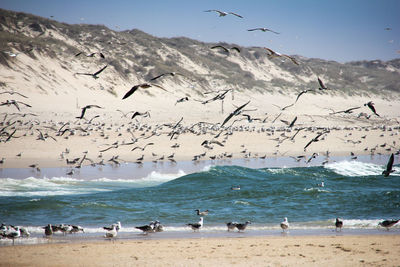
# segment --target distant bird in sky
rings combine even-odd
[[[383,177],[388,177],[390,174],[391,173],[395,171],[393,170],[392,169],[394,161],[394,154],[392,153],[387,164],[386,169],[381,173],[385,176]]]
[[[295,59],[295,58],[285,54],[283,54],[276,52],[269,48],[264,47],[264,49],[268,51],[269,53],[268,57],[285,57],[291,60],[294,64],[299,65],[299,64]]]
[[[240,18],[244,18],[242,16],[236,13],[232,12],[226,12],[218,10],[207,10],[203,12],[217,12],[221,18],[222,17],[223,17],[230,14],[236,16]]]
[[[248,29],[248,31],[254,31],[259,30],[265,32],[269,31],[272,32],[276,34],[281,34],[278,32],[276,32],[272,30],[267,28],[262,27],[260,28]]]
[[[96,72],[92,74],[90,73],[75,73],[78,75],[86,75],[91,76],[95,79],[96,79],[100,78],[97,76],[106,69],[108,65],[105,65],[103,68]]]
[[[78,119],[82,119],[83,118],[85,114],[87,109],[94,108],[98,108],[102,109],[103,108],[97,105],[86,105],[86,106],[82,108],[81,115],[79,117],[75,117]]]
[[[167,91],[167,90],[160,86],[155,84],[147,83],[141,83],[143,84],[139,84],[134,86],[126,93],[122,99],[125,99],[132,95],[134,92],[140,88],[149,88],[153,86],[160,88],[165,91]]]
[[[376,116],[380,117],[379,113],[378,115],[374,106],[374,103],[372,101],[368,101],[370,102],[364,104],[364,106],[368,106],[369,109],[370,107],[370,109]]]
[[[250,101],[247,102],[233,111],[233,112],[228,115],[222,124],[221,127],[225,125],[233,116],[235,116],[239,115],[241,111],[244,107],[250,103]]]

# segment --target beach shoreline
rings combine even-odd
[[[144,240],[121,240],[97,242],[87,241],[82,242],[0,247],[0,253],[8,257],[3,257],[0,266],[111,266],[137,265],[144,266],[186,266],[190,265],[225,266],[235,265],[240,266],[269,266],[320,266],[324,263],[334,267],[340,262],[340,266],[363,266],[367,265],[376,266],[380,265],[394,266],[399,264],[398,256],[400,252],[400,235],[346,235],[324,236],[293,236],[289,234],[285,236],[271,236],[211,238],[166,239]]]

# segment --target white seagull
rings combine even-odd
[[[287,217],[283,218],[285,219],[280,223],[280,225],[284,233],[289,227],[289,225]]]

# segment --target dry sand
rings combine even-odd
[[[0,266],[233,266],[387,266],[400,266],[400,235],[328,236],[288,236],[279,237],[251,237],[241,238],[171,239],[136,241],[111,241],[84,243],[54,244],[0,247],[0,253],[1,257]]]

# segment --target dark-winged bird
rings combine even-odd
[[[343,226],[343,221],[338,218],[336,218],[335,227],[336,227],[336,231],[337,231],[339,227],[340,230],[340,232]]]
[[[392,153],[387,164],[386,169],[381,173],[385,176],[383,177],[387,177],[391,174],[390,173],[394,172],[394,170],[392,170],[394,159],[394,154]]]
[[[328,90],[329,88],[325,86],[325,85],[322,80],[318,77],[319,87],[320,85],[319,90]]]
[[[246,105],[250,103],[250,101],[248,101],[248,102],[239,107],[231,113],[228,116],[224,121],[221,126],[221,127],[225,125],[233,116],[235,116],[239,115],[241,111]]]
[[[82,108],[81,115],[79,117],[75,117],[78,119],[82,119],[84,116],[87,109],[94,108],[103,108],[97,105],[88,105]]]
[[[369,109],[370,107],[370,109],[376,116],[380,117],[379,113],[378,115],[374,106],[374,103],[372,101],[368,101],[370,102],[364,104],[364,106],[368,106]]]
[[[166,90],[162,87],[158,85],[154,84],[146,83],[141,83],[143,84],[139,84],[134,86],[126,93],[122,99],[125,99],[132,95],[137,89],[142,88],[149,88],[153,86],[163,89],[164,91],[168,91]]]
[[[91,76],[95,79],[96,79],[100,78],[96,75],[98,75],[103,71],[105,70],[103,69],[106,69],[108,65],[105,65],[103,68],[96,72],[92,74],[90,73],[77,73],[75,74],[82,75],[86,75]]]
[[[236,13],[230,12],[226,12],[218,10],[207,10],[203,12],[217,12],[221,18],[222,17],[225,16],[229,14],[234,15],[240,18],[244,18],[242,16]]]
[[[279,33],[274,31],[267,28],[265,28],[261,27],[261,28],[248,29],[248,31],[254,31],[259,30],[264,32],[268,31],[272,32],[276,34],[281,34]]]
[[[389,229],[389,228],[393,226],[400,221],[400,220],[385,220],[381,222],[379,222],[379,223],[380,226],[385,227],[388,231]]]

